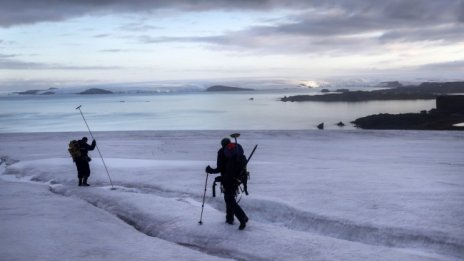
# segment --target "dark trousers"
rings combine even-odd
[[[81,158],[77,159],[75,163],[76,163],[77,171],[78,173],[79,185],[83,184],[87,184],[87,180],[90,174],[90,169],[88,161],[86,158]]]
[[[77,170],[78,174],[78,178],[80,178],[89,177],[90,173],[90,169],[89,164],[87,159],[84,159],[81,158],[77,159],[75,163],[76,163]]]
[[[231,222],[234,220],[234,214],[240,222],[241,223],[245,222],[246,219],[248,219],[245,213],[241,207],[237,203],[235,198],[235,194],[224,194],[224,198],[226,205],[226,221]]]

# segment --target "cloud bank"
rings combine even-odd
[[[249,0],[198,0],[194,1],[186,0],[84,0],[77,1],[70,0],[17,0],[3,2],[0,11],[0,26],[6,27],[21,24],[25,24],[48,21],[58,21],[80,16],[101,13],[116,13],[147,12],[167,9],[171,9],[189,12],[209,11],[213,10],[264,11],[269,9],[280,8],[300,10],[308,9],[317,10],[339,10],[341,14],[347,14],[351,18],[348,24],[342,24],[351,27],[367,27],[377,24],[385,20],[396,22],[414,22],[427,23],[439,21],[455,21],[464,22],[464,2],[460,0],[445,0],[435,1],[413,0],[404,1],[400,0],[379,1],[359,0]],[[364,21],[358,18],[374,17],[379,21],[372,25],[372,18]],[[340,20],[332,22],[339,24]],[[331,23],[331,19],[324,21]]]
[[[96,17],[104,15],[140,14],[142,19],[136,19],[124,25],[118,24],[115,30],[109,29],[97,31],[91,39],[103,43],[119,38],[133,45],[103,45],[96,52],[114,58],[109,54],[124,54],[133,51],[133,46],[140,49],[154,50],[159,45],[165,45],[159,50],[175,50],[179,45],[168,45],[174,43],[205,47],[222,52],[235,51],[241,54],[264,55],[288,55],[289,60],[309,56],[319,58],[319,64],[312,68],[325,67],[325,58],[343,56],[353,60],[357,57],[378,56],[391,52],[395,54],[387,58],[382,58],[364,66],[358,66],[360,62],[344,63],[345,68],[353,65],[364,68],[385,65],[380,62],[389,59],[391,67],[417,66],[417,70],[462,68],[462,55],[440,55],[433,52],[443,46],[451,46],[450,50],[463,50],[464,38],[464,0],[391,0],[385,1],[353,0],[178,0],[49,0],[16,0],[3,2],[0,9],[0,28],[6,29],[46,22],[58,22],[80,17]],[[198,15],[199,20],[203,19],[201,12],[216,12],[246,12],[257,17],[267,17],[263,14],[273,12],[275,19],[256,23],[251,22],[239,29],[221,31],[207,28],[203,30],[191,30],[177,31],[168,24],[157,25],[157,15],[180,16],[185,13]],[[0,69],[71,69],[108,69],[96,66],[92,67],[59,65],[60,61],[47,64],[20,61],[15,55],[0,55]],[[0,39],[0,50],[6,52],[7,39]],[[425,46],[430,47],[422,60],[420,49]],[[295,67],[306,68],[307,63],[300,61]],[[192,62],[192,70],[205,67]],[[411,62],[407,61],[408,57],[416,58]],[[89,42],[87,46],[99,46],[93,44]],[[227,65],[227,55],[223,63]],[[459,62],[449,62],[455,58]]]
[[[286,22],[275,23],[267,26],[252,26],[244,30],[227,32],[212,36],[190,36],[174,37],[170,36],[154,37],[147,35],[139,36],[139,40],[144,43],[189,42],[205,43],[233,48],[256,49],[266,52],[288,52],[297,53],[324,52],[335,53],[339,51],[348,52],[361,48],[367,51],[374,46],[395,42],[437,42],[444,44],[464,41],[464,0],[442,0],[438,1],[408,0],[371,1],[365,0],[312,0],[218,0],[214,1],[204,0],[191,1],[185,0],[158,1],[148,0],[83,0],[79,1],[53,0],[15,0],[2,4],[0,11],[0,26],[5,27],[49,21],[58,21],[85,15],[159,12],[168,9],[190,12],[221,10],[256,11],[261,12],[271,9],[279,9],[300,10],[299,14],[293,17],[286,17]],[[143,31],[148,25],[133,23],[127,29]],[[94,37],[105,37],[109,35],[98,35]]]

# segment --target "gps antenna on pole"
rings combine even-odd
[[[236,144],[237,142],[237,138],[240,137],[240,133],[234,133],[230,135],[230,137],[234,138]]]

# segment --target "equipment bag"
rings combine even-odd
[[[75,162],[78,158],[82,157],[81,156],[81,153],[79,145],[79,142],[75,140],[71,140],[68,147],[68,151]]]

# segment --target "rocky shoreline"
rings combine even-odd
[[[372,91],[350,91],[344,89],[337,93],[328,93],[328,89],[323,89],[323,95],[298,95],[280,98],[284,102],[304,102],[308,101],[323,102],[358,102],[390,100],[428,100],[435,99],[437,104],[436,108],[429,111],[422,111],[418,113],[392,114],[383,113],[359,118],[352,122],[356,127],[364,129],[390,129],[413,130],[464,130],[464,127],[456,125],[464,122],[464,95],[455,95],[464,93],[464,82],[452,82],[434,83],[426,82],[416,86],[400,86],[388,89]]]
[[[377,114],[359,118],[352,122],[355,126],[364,129],[390,129],[413,130],[464,130],[464,126],[457,126],[457,124],[464,123],[464,95],[453,95],[451,96],[438,96],[436,99],[437,108],[429,111],[422,111],[419,113],[391,114]]]
[[[462,123],[464,122],[464,114],[447,114],[439,113],[433,110],[429,112],[398,114],[382,114],[372,115],[356,119],[356,120],[352,122],[356,127],[364,129],[395,130],[393,129],[400,130],[464,130],[464,127],[455,126],[455,124]]]

